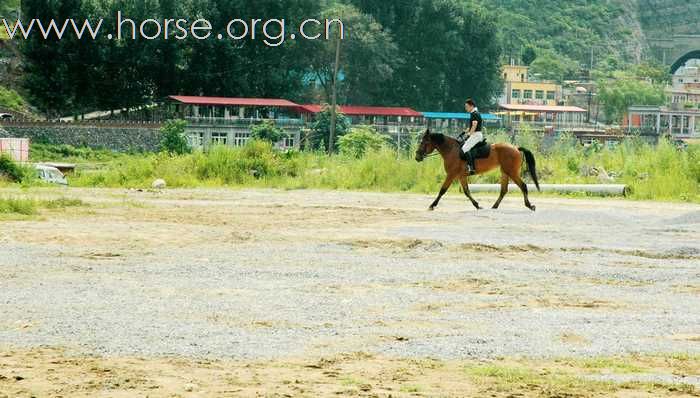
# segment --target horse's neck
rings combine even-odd
[[[455,147],[458,147],[458,141],[453,138],[446,136],[445,137],[444,141],[438,148],[438,150],[443,157],[443,158],[449,156],[450,154],[454,152]]]

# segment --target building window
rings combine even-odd
[[[550,100],[555,100],[555,97],[556,95],[554,91],[547,91],[546,96],[547,99]]]
[[[221,132],[213,132],[211,135],[211,141],[212,145],[226,145],[227,143],[227,133]]]
[[[521,91],[519,90],[513,89],[512,92],[512,98],[520,98],[520,95]]]
[[[544,99],[544,91],[542,90],[536,90],[535,94],[535,98],[538,99]]]
[[[523,98],[526,99],[532,99],[532,90],[524,90],[524,93]]]
[[[295,145],[295,141],[293,136],[288,136],[284,138],[284,147],[289,148],[293,148]]]
[[[203,147],[204,141],[204,135],[206,135],[202,132],[195,132],[188,135],[189,139],[190,146],[194,148],[199,148]]]
[[[235,132],[234,135],[234,141],[233,145],[236,146],[244,146],[248,140],[249,138],[249,134],[244,132]]]

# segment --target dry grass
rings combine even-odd
[[[29,350],[0,350],[0,390],[11,396],[52,396],[91,397],[96,395],[165,397],[174,396],[270,396],[319,397],[344,396],[377,397],[460,397],[471,396],[516,397],[607,397],[611,396],[678,397],[700,397],[694,386],[681,384],[595,381],[590,377],[603,372],[631,375],[639,373],[677,374],[696,371],[700,365],[700,358],[681,354],[643,357],[597,358],[578,360],[538,361],[532,360],[504,360],[488,362],[439,361],[430,359],[398,359],[380,358],[361,352],[310,359],[296,359],[258,362],[223,360],[199,360],[182,358],[112,358],[71,356],[61,350],[44,348]]]

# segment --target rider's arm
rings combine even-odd
[[[473,134],[475,132],[478,125],[478,122],[475,120],[474,119],[471,123],[471,127],[469,131],[469,135]]]

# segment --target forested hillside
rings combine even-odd
[[[584,65],[589,64],[591,49],[600,54],[609,54],[628,60],[631,48],[627,43],[632,33],[629,27],[621,23],[625,12],[624,1],[602,0],[597,1],[583,0],[558,1],[554,0],[480,0],[484,7],[496,14],[501,28],[500,33],[505,54],[518,60],[524,56],[526,61],[532,60],[532,56],[526,51],[530,46],[539,52],[550,51],[570,62],[574,62]]]
[[[640,21],[647,35],[650,36],[672,34],[700,34],[700,1],[694,0],[636,0],[639,4],[640,16]]]

